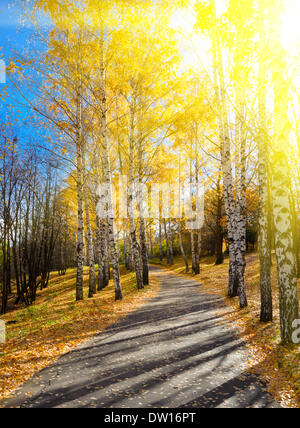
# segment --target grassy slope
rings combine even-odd
[[[284,405],[290,407],[300,407],[300,346],[284,347],[280,345],[279,310],[276,269],[275,262],[272,271],[272,283],[274,294],[274,323],[263,324],[259,322],[260,306],[259,271],[259,263],[257,255],[248,255],[247,260],[246,281],[249,307],[241,311],[238,304],[238,299],[228,299],[227,294],[228,268],[228,260],[221,266],[215,266],[212,259],[206,259],[201,262],[201,274],[193,279],[199,281],[205,290],[222,296],[228,310],[220,309],[221,314],[232,322],[236,324],[245,340],[249,350],[249,370],[257,372],[267,384],[270,392]],[[193,276],[185,273],[185,268],[182,258],[177,258],[173,267],[168,267],[177,274]],[[155,264],[160,264],[158,259],[151,261]],[[164,262],[162,266],[167,267]]]
[[[0,399],[8,397],[16,388],[27,380],[36,372],[49,365],[60,356],[70,351],[83,341],[100,332],[143,304],[148,299],[152,297],[157,293],[159,285],[157,280],[151,279],[151,284],[142,291],[138,292],[136,288],[135,274],[128,273],[121,267],[122,282],[124,298],[119,302],[114,301],[114,291],[112,281],[106,289],[91,299],[87,299],[88,289],[88,281],[87,270],[85,270],[85,301],[75,303],[75,286],[76,270],[69,270],[64,278],[53,273],[48,289],[38,293],[36,305],[28,308],[24,307],[13,311],[2,317],[5,322],[16,322],[7,326],[7,341],[5,345],[0,345]]]

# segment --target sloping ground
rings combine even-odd
[[[85,301],[75,303],[76,270],[69,270],[66,276],[62,277],[53,274],[48,288],[38,293],[38,299],[34,306],[27,308],[23,307],[13,310],[2,318],[8,323],[13,323],[7,325],[7,343],[0,346],[0,399],[8,397],[23,383],[29,379],[37,372],[48,366],[60,356],[69,352],[81,343],[97,334],[142,305],[150,298],[156,295],[159,287],[158,281],[152,280],[150,286],[138,293],[136,286],[135,274],[129,273],[122,267],[121,277],[124,299],[118,302],[114,301],[114,289],[112,283],[106,288],[91,299],[87,299],[88,289],[88,269],[85,270],[85,287],[84,291]]]
[[[235,329],[220,316],[217,309],[222,305],[222,299],[212,294],[202,291],[198,283],[155,268],[153,275],[161,280],[162,286],[157,296],[140,309],[130,314],[126,318],[67,355],[61,358],[54,364],[37,375],[19,390],[14,399],[2,402],[2,406],[23,407],[112,407],[116,408],[127,407],[195,407],[199,408],[216,407],[277,407],[256,376],[246,373],[248,354],[245,344],[237,335]]]

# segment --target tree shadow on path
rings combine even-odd
[[[15,398],[2,402],[0,406],[15,407],[53,408],[58,407],[150,408],[211,407],[277,407],[256,377],[246,373],[247,351],[244,343],[237,335],[234,329],[217,314],[216,308],[222,304],[222,299],[212,295],[198,293],[200,284],[192,280],[181,278],[153,267],[152,274],[158,276],[162,282],[162,289],[155,298],[117,324],[60,359],[54,364],[36,375],[17,392]]]

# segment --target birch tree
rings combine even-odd
[[[272,288],[271,287],[271,223],[270,210],[271,206],[270,195],[270,173],[269,150],[268,148],[270,140],[267,123],[266,100],[267,97],[266,84],[267,62],[265,57],[266,53],[266,46],[265,9],[266,5],[261,1],[258,13],[260,42],[259,43],[260,50],[259,53],[259,80],[258,84],[259,120],[258,143],[258,157],[259,163],[258,168],[259,190],[260,209],[259,216],[259,247],[260,269],[261,305],[261,313],[260,318],[262,322],[268,322],[273,320]]]
[[[276,51],[276,56],[272,56],[272,62],[271,67],[274,92],[274,132],[271,161],[272,169],[272,177],[273,209],[275,233],[275,241],[278,275],[280,307],[280,315],[281,337],[284,344],[292,343],[293,330],[292,326],[295,320],[299,318],[299,305],[297,281],[296,261],[293,246],[293,238],[290,200],[289,195],[290,190],[289,179],[289,161],[287,155],[286,147],[289,143],[289,87],[287,77],[287,64],[286,53],[280,41],[280,21],[277,14],[274,19],[273,26],[274,31],[272,35],[272,50]],[[276,2],[277,12],[280,10],[281,2]]]

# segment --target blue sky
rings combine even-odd
[[[19,50],[26,41],[22,34],[23,30],[21,30],[20,25],[22,13],[21,12],[21,8],[17,6],[16,0],[0,0],[0,41],[1,51],[5,58],[10,56],[12,49],[16,49]]]
[[[10,26],[14,27],[18,24],[19,20],[20,9],[18,8],[17,3],[15,0],[10,1],[4,0],[0,0],[0,12],[1,10],[0,19],[0,26]]]
[[[11,58],[16,55],[21,54],[28,48],[28,44],[33,33],[33,29],[28,26],[22,26],[22,16],[24,16],[20,3],[16,0],[0,0],[0,45],[1,49],[0,53],[6,64],[9,64]],[[25,145],[31,145],[33,141],[40,140],[39,130],[31,125],[32,112],[21,105],[24,101],[12,84],[7,81],[5,88],[9,96],[4,102],[0,101],[0,122],[5,122],[8,115],[13,126],[13,131]],[[8,105],[13,105],[12,109],[8,109]]]

